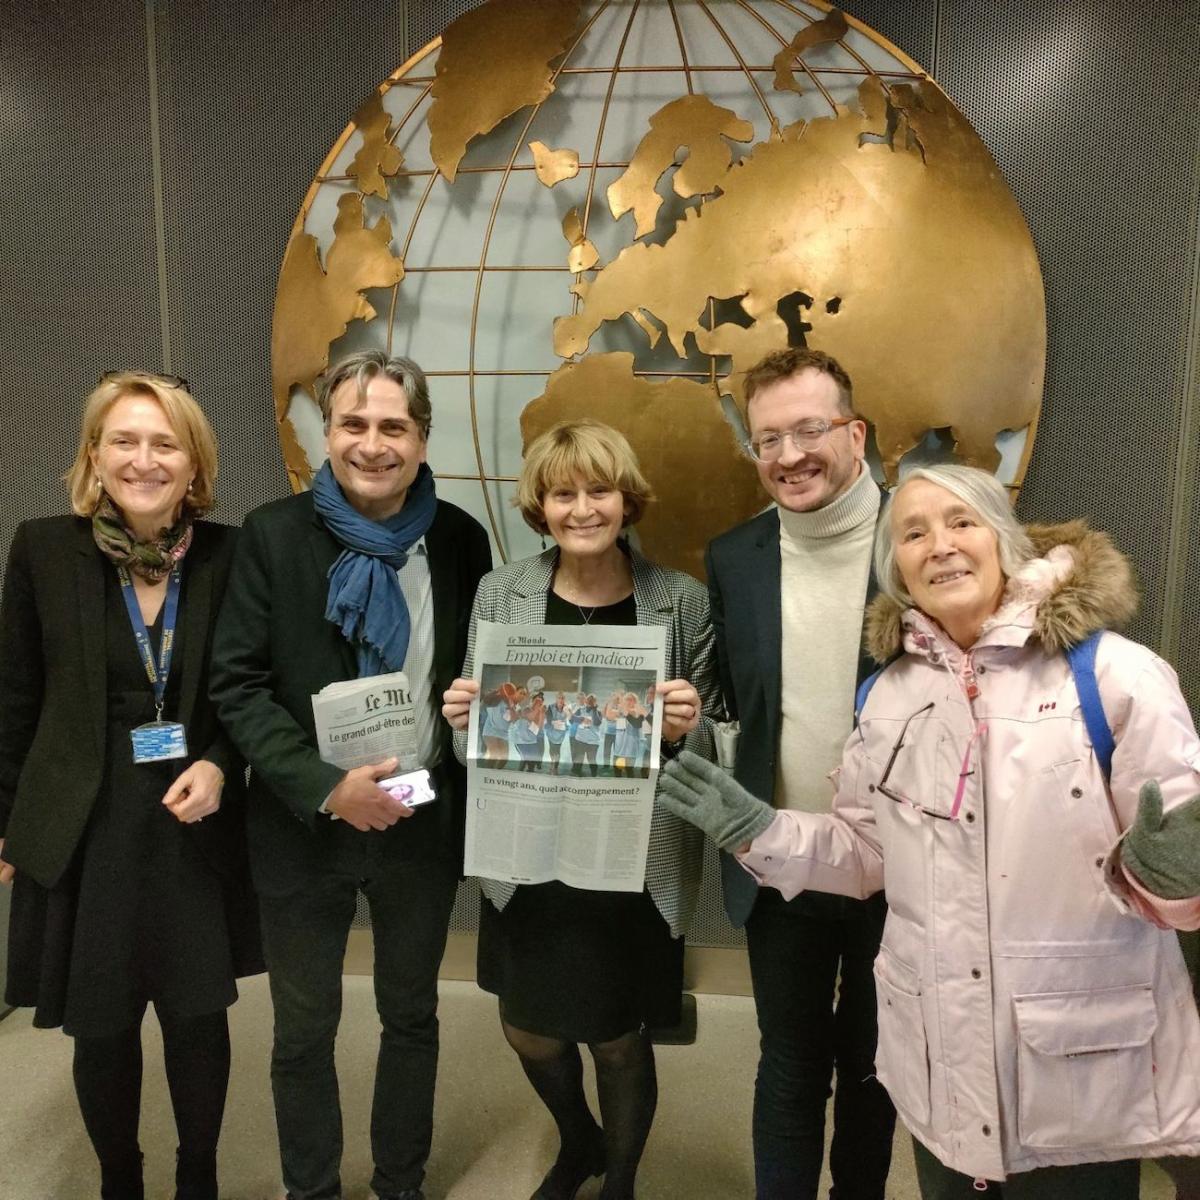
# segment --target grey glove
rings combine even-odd
[[[1165,899],[1185,899],[1200,895],[1200,794],[1193,796],[1164,815],[1162,794],[1158,782],[1150,779],[1141,787],[1137,817],[1121,845],[1121,858],[1124,865],[1148,891]]]
[[[724,770],[686,749],[666,767],[660,779],[659,805],[702,830],[723,850],[733,850],[754,839],[772,823],[776,811],[742,787]]]

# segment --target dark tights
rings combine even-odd
[[[581,1165],[596,1164],[587,1174],[597,1174],[602,1165],[605,1177],[600,1200],[630,1200],[634,1195],[635,1177],[656,1108],[657,1084],[652,1046],[647,1035],[634,1031],[610,1041],[587,1044],[594,1062],[603,1130],[598,1128],[583,1091],[581,1054],[576,1044],[519,1030],[501,1019],[505,1036],[519,1057],[525,1073],[555,1121],[562,1142],[555,1170],[563,1169],[564,1177],[580,1172]],[[602,1164],[597,1151],[603,1146]]]
[[[181,1019],[160,1011],[166,1073],[178,1135],[176,1200],[217,1200],[216,1155],[229,1075],[230,1049],[226,1011]],[[142,1167],[138,1137],[142,1076],[141,1022],[120,1033],[104,1037],[75,1038],[73,1069],[76,1091],[84,1123],[101,1165],[101,1200],[143,1200]]]

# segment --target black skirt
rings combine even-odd
[[[478,939],[477,976],[480,986],[499,997],[503,1018],[519,1030],[572,1042],[605,1042],[644,1027],[672,1027],[680,1022],[684,941],[674,938],[648,893],[584,890],[558,882],[519,886],[502,913],[484,897]],[[632,594],[624,600],[594,609],[587,619],[598,624],[636,625],[636,608]],[[547,595],[547,624],[584,624],[582,610],[552,592]]]
[[[114,573],[106,590],[107,694],[108,729],[104,780],[73,862],[55,887],[46,889],[18,871],[13,885],[6,998],[11,1005],[33,1007],[35,1026],[62,1027],[72,1036],[107,1037],[138,1023],[151,1000],[177,1016],[196,1016],[228,1007],[237,997],[226,880],[215,870],[160,801],[186,761],[134,764],[129,733],[133,727],[155,718],[153,694],[140,660]],[[168,720],[174,711],[183,648],[178,632],[165,708]],[[160,630],[157,621],[150,632],[157,651]],[[181,603],[186,603],[186,577]]]
[[[683,976],[683,938],[674,938],[648,893],[579,890],[558,881],[520,887],[501,913],[484,897],[479,928],[477,974],[480,987],[499,996],[503,1018],[519,1030],[572,1042],[606,1042],[643,1027],[669,1027],[679,1023]]]

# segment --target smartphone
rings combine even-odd
[[[378,786],[389,792],[394,798],[413,808],[432,802],[437,798],[428,770],[421,769],[397,775],[378,781]]]

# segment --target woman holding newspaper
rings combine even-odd
[[[76,459],[67,476],[74,514],[23,523],[11,547],[0,627],[0,880],[13,883],[6,999],[32,1008],[35,1026],[60,1027],[73,1038],[73,1078],[83,1121],[99,1160],[102,1195],[113,1200],[138,1200],[143,1194],[139,1125],[142,1079],[141,1023],[148,1002],[155,1005],[177,1130],[176,1200],[217,1200],[216,1154],[231,1059],[226,1010],[236,997],[235,976],[261,970],[257,913],[245,861],[243,763],[219,725],[207,692],[212,627],[229,572],[235,530],[198,519],[212,506],[217,460],[213,431],[182,379],[124,370],[106,375],[86,402]]]
[[[534,1200],[571,1200],[589,1177],[604,1173],[602,1200],[631,1200],[638,1165],[654,1114],[658,1088],[648,1028],[678,1023],[682,985],[682,936],[695,904],[702,849],[689,825],[656,808],[651,829],[644,892],[612,892],[577,889],[558,882],[520,886],[482,878],[485,895],[479,937],[479,982],[499,997],[502,1028],[530,1081],[556,1122],[562,1144],[557,1159],[534,1194]],[[683,744],[700,755],[711,756],[710,717],[718,705],[713,635],[705,590],[696,580],[647,561],[619,535],[640,517],[652,495],[623,435],[593,420],[558,425],[529,446],[516,500],[528,525],[554,538],[556,546],[531,559],[510,564],[484,577],[476,599],[464,675],[445,692],[443,714],[457,730],[465,731],[479,685],[473,680],[476,622],[585,625],[659,624],[667,630],[662,736],[668,753]],[[595,1065],[602,1129],[584,1098],[579,1042],[587,1044]],[[574,717],[588,710],[592,770],[603,717],[592,696],[580,696]],[[570,737],[573,767],[580,730],[573,721]],[[458,734],[455,745],[463,752],[466,736]]]

